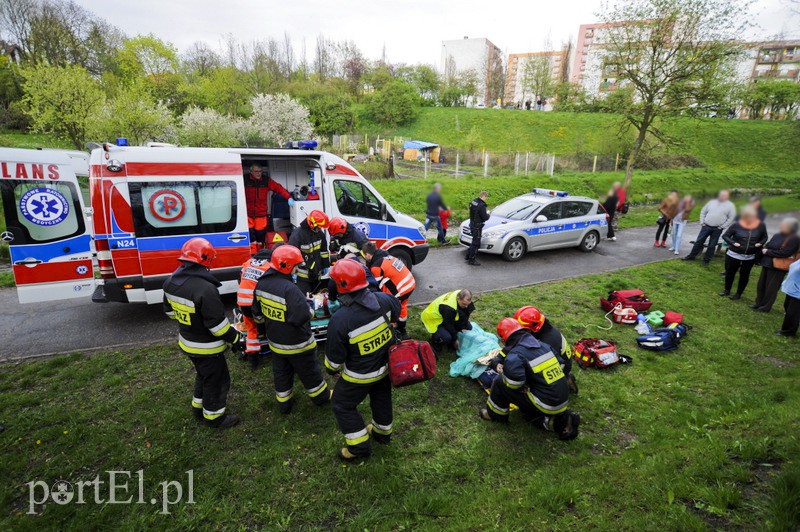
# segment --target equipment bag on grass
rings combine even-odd
[[[620,324],[635,324],[637,321],[637,311],[630,307],[622,307],[618,305],[614,308],[613,315],[613,319],[615,323]]]
[[[671,311],[667,311],[664,316],[663,322],[664,326],[668,326],[674,323],[677,324],[682,324],[684,319],[683,314],[677,312]]]
[[[638,312],[643,312],[649,310],[652,303],[641,290],[632,289],[634,290],[617,290],[609,292],[608,299],[600,298],[600,304],[604,311],[608,312],[612,311],[617,304],[621,304],[622,307],[628,307],[632,308]]]
[[[650,334],[640,336],[636,338],[637,343],[639,347],[647,350],[658,351],[670,351],[678,348],[680,344],[680,340],[685,336],[688,330],[687,326],[683,324],[674,324],[667,327],[663,327],[656,329]]]
[[[605,368],[622,363],[630,363],[631,359],[618,353],[616,344],[597,338],[584,338],[575,343],[573,350],[574,352],[573,358],[581,367],[586,368],[590,367]]]
[[[424,341],[410,340],[405,340],[389,348],[388,360],[390,381],[394,387],[403,387],[432,379],[436,375],[437,365],[435,355],[429,343]]]

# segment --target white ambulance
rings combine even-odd
[[[292,207],[279,195],[271,194],[271,227],[267,242],[282,240],[314,208],[348,220],[379,246],[412,266],[421,263],[429,253],[422,223],[395,210],[351,165],[333,154],[313,149],[236,149],[159,147],[126,147],[106,143],[90,153],[0,148],[0,189],[6,226],[0,237],[9,246],[19,300],[24,303],[93,296],[94,301],[161,303],[163,282],[176,267],[180,249],[185,241],[198,235],[211,241],[218,253],[212,271],[222,283],[221,293],[235,293],[242,263],[251,255],[245,197],[245,178],[252,164],[261,164],[264,174],[298,196]],[[79,180],[87,176],[90,206],[84,206]]]

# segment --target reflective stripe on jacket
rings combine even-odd
[[[458,305],[457,301],[457,297],[460,290],[455,290],[438,297],[431,303],[426,308],[421,315],[421,319],[427,331],[432,334],[435,333],[440,324],[444,321],[439,308],[441,304],[457,310]],[[458,313],[456,313],[456,319],[458,319]]]

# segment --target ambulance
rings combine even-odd
[[[423,262],[429,250],[422,223],[395,210],[350,164],[330,153],[316,150],[314,141],[289,143],[293,148],[270,149],[185,148],[170,146],[126,147],[123,138],[115,144],[94,145],[91,153],[0,148],[0,189],[6,226],[0,237],[8,245],[20,303],[91,297],[96,302],[161,303],[163,281],[175,270],[182,243],[193,237],[207,238],[218,251],[212,270],[221,283],[221,293],[235,293],[242,263],[251,255],[245,197],[245,179],[252,164],[262,165],[264,175],[284,186],[296,199],[292,206],[277,194],[271,194],[269,243],[285,240],[291,232],[313,209],[346,219],[380,247],[412,266]],[[88,206],[83,199],[88,187]]]

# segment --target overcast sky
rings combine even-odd
[[[120,28],[129,35],[153,33],[158,37],[170,41],[183,51],[196,41],[204,41],[219,49],[222,36],[232,32],[239,40],[248,41],[271,36],[281,39],[286,31],[293,37],[297,55],[301,53],[303,39],[310,61],[316,36],[321,33],[335,40],[353,39],[369,58],[380,58],[384,45],[388,60],[395,63],[427,63],[439,66],[441,40],[469,37],[487,37],[503,50],[504,54],[540,50],[547,37],[556,46],[576,36],[579,24],[594,22],[602,0],[510,0],[494,3],[483,0],[407,0],[399,2],[352,0],[134,0],[123,2],[104,0],[76,0],[82,5]],[[759,25],[752,38],[760,39],[783,33],[785,38],[800,38],[800,18],[789,7],[789,0],[756,0],[752,8],[753,20]]]

